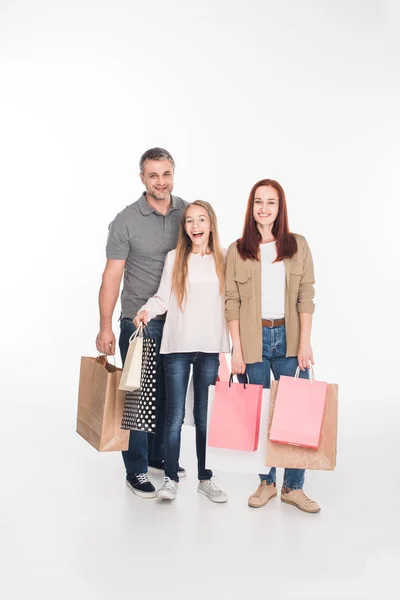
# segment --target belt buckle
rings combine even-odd
[[[272,328],[274,327],[274,320],[271,320],[272,325],[269,327]]]

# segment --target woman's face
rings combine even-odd
[[[186,213],[185,224],[185,230],[191,241],[193,246],[202,247],[207,248],[211,229],[210,219],[205,208],[194,204],[193,206],[189,207]]]
[[[256,189],[253,207],[253,215],[257,224],[262,225],[272,225],[275,221],[278,215],[279,209],[279,197],[278,190],[271,186],[260,186]]]

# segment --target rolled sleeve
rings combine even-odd
[[[238,286],[234,276],[235,274],[235,258],[237,250],[235,244],[232,244],[228,250],[226,262],[225,283],[225,318],[227,322],[234,320],[239,320],[240,314],[240,304],[241,304]]]
[[[303,271],[301,276],[298,294],[297,307],[298,313],[314,313],[315,309],[314,299],[315,293],[315,286],[314,288],[315,281],[313,261],[310,249],[306,240],[304,240],[303,253]]]

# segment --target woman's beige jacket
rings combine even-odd
[[[229,247],[227,256],[225,286],[225,313],[226,321],[239,320],[240,324],[240,334],[244,363],[262,362],[262,327],[261,304],[261,261],[248,259],[244,260],[240,257],[235,242]],[[283,260],[286,274],[285,299],[285,321],[287,356],[297,356],[300,338],[300,325],[299,312],[313,313],[315,308],[314,301],[314,273],[312,257],[306,240],[302,235],[295,234],[298,246],[298,250],[292,258]]]

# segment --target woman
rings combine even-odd
[[[198,465],[198,492],[206,496],[213,502],[227,502],[227,496],[212,480],[212,471],[206,468],[206,445],[208,390],[210,385],[215,385],[218,373],[220,352],[229,352],[229,338],[224,316],[224,283],[225,257],[220,245],[215,212],[208,202],[196,201],[185,209],[182,218],[177,248],[168,253],[158,291],[140,310],[134,320],[136,326],[149,321],[156,316],[167,312],[160,353],[164,355],[164,364],[167,400],[165,432],[164,436],[165,480],[164,486],[157,492],[157,497],[169,500],[176,499],[179,479],[178,472],[182,425],[185,413],[185,403],[191,365],[193,365],[194,405],[194,416],[196,432],[196,446]]]
[[[238,375],[239,381],[245,381],[245,372],[251,383],[270,388],[270,371],[277,381],[281,375],[294,376],[298,365],[300,369],[300,377],[307,378],[309,365],[314,363],[310,340],[314,302],[314,275],[312,257],[305,238],[289,232],[287,207],[284,191],[277,181],[265,179],[255,184],[250,192],[242,237],[228,248],[226,275],[226,305],[225,314],[232,340],[232,372]],[[281,500],[309,513],[320,512],[320,506],[303,493],[304,469],[285,469]],[[276,469],[272,468],[267,475],[260,475],[261,483],[248,500],[249,506],[257,508],[263,506],[276,495]]]

